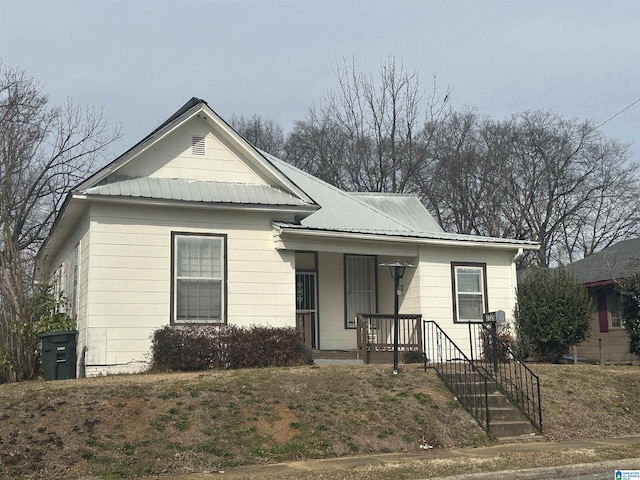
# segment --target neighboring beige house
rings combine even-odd
[[[577,347],[578,357],[584,358],[590,361],[609,363],[626,363],[640,360],[634,355],[629,352],[629,338],[624,326],[620,306],[620,295],[616,288],[616,281],[620,281],[632,275],[640,266],[640,238],[634,238],[619,242],[581,260],[571,263],[567,267],[574,275],[576,282],[586,286],[593,301],[593,313],[591,321],[591,332],[590,337]]]
[[[534,242],[444,233],[415,195],[345,192],[252,147],[201,99],[193,98],[146,138],[71,191],[38,257],[39,278],[58,284],[68,298],[78,326],[78,371],[80,376],[142,371],[148,364],[152,331],[169,324],[216,324],[296,326],[296,318],[307,318],[307,341],[312,348],[326,350],[354,350],[356,346],[355,314],[393,311],[393,279],[381,263],[397,259],[417,266],[404,276],[400,313],[421,313],[425,319],[436,320],[459,345],[468,345],[467,320],[480,320],[484,311],[504,310],[510,317],[515,303],[516,274],[515,261],[525,250],[539,248]]]

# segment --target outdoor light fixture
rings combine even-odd
[[[399,288],[399,281],[404,276],[406,268],[416,268],[414,265],[396,260],[395,261],[379,264],[382,267],[389,267],[391,275],[394,279],[394,334],[393,343],[394,347],[393,358],[393,374],[398,375],[398,342],[399,320],[398,316],[399,306],[399,297],[400,293]]]

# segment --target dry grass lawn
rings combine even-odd
[[[421,435],[437,448],[482,446],[492,443],[431,371],[425,373],[420,366],[406,366],[400,376],[392,376],[388,366],[336,367],[304,367],[293,368],[124,376],[52,382],[39,381],[0,386],[0,478],[129,478],[138,476],[187,473],[217,470],[242,465],[373,453],[418,452]],[[609,436],[640,433],[640,367],[533,365],[533,370],[541,376],[545,433],[552,440]],[[518,456],[507,459],[496,458],[488,464],[517,464]],[[380,478],[372,468],[365,478]],[[468,465],[472,469],[492,467]]]

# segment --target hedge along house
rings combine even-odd
[[[629,337],[624,327],[624,323],[621,312],[621,299],[620,294],[616,287],[616,283],[625,279],[640,271],[640,237],[621,241],[583,259],[567,265],[567,269],[572,272],[577,283],[584,285],[588,290],[593,303],[593,313],[591,319],[591,334],[583,343],[578,346],[578,356],[591,361],[606,363],[627,363],[640,360],[637,356],[629,352]]]
[[[415,195],[345,192],[251,146],[202,100],[193,98],[146,138],[72,190],[37,258],[39,278],[58,284],[67,297],[78,326],[78,373],[86,376],[140,371],[148,366],[152,331],[169,324],[296,326],[296,319],[305,318],[306,341],[314,350],[356,349],[356,313],[394,312],[394,284],[388,270],[379,264],[397,259],[417,266],[404,276],[400,313],[420,314],[439,323],[453,339],[468,344],[467,320],[482,318],[482,312],[502,309],[510,316],[514,308],[516,282],[515,261],[524,250],[539,248],[532,242],[444,233]]]

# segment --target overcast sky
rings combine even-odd
[[[194,95],[204,99],[222,116],[257,114],[279,122],[286,131],[334,86],[336,63],[353,58],[360,69],[374,72],[390,54],[403,61],[408,70],[417,71],[426,89],[436,74],[439,85],[453,88],[453,108],[474,107],[481,113],[500,118],[528,109],[548,109],[567,117],[604,121],[640,99],[640,0],[565,1],[348,1],[310,0],[170,1],[133,0],[121,1],[56,1],[0,0],[0,59],[9,66],[21,68],[37,79],[56,104],[71,96],[77,103],[102,107],[110,121],[123,123],[123,138],[113,148],[114,156],[129,148]],[[601,127],[606,135],[632,144],[633,157],[640,160],[640,101]]]

